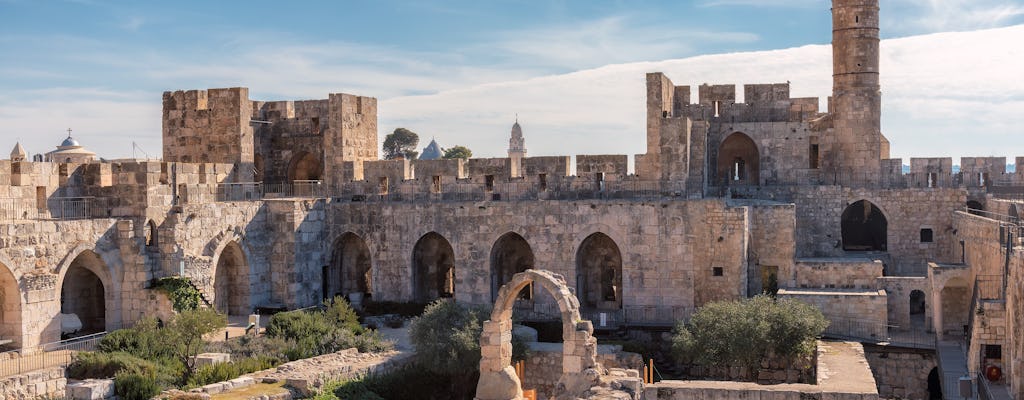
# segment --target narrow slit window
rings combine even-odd
[[[595,174],[595,178],[597,185],[597,189],[602,192],[605,188],[605,174],[600,172]]]
[[[388,194],[389,190],[389,181],[388,177],[380,177],[378,183],[378,191],[380,195],[384,195]]]
[[[716,118],[720,117],[720,101],[715,101],[713,102],[714,112],[714,117]]]
[[[486,190],[489,191],[493,191],[494,189],[494,175],[485,175],[485,182]]]
[[[819,169],[819,144],[811,144],[809,150],[809,169]]]
[[[312,134],[316,135],[320,134],[320,120],[318,117],[314,117],[313,119],[312,117],[312,129],[311,127]]]
[[[538,174],[538,179],[541,192],[542,191],[546,191],[547,189],[547,183],[546,174]]]
[[[441,191],[441,176],[433,176],[432,179],[432,189],[433,193],[440,193]]]

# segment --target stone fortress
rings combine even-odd
[[[527,157],[522,128],[515,123],[508,157],[443,160],[380,160],[375,98],[341,94],[310,101],[254,101],[246,88],[176,91],[163,94],[163,160],[96,161],[55,157],[31,162],[20,145],[0,166],[0,337],[11,349],[26,349],[62,339],[62,314],[75,314],[81,322],[80,334],[113,329],[171,309],[166,298],[149,288],[154,278],[188,276],[215,308],[235,316],[261,309],[292,309],[313,305],[336,294],[359,300],[424,302],[447,296],[464,303],[489,305],[514,274],[536,266],[563,275],[580,300],[580,313],[599,330],[669,327],[709,301],[737,299],[769,291],[815,304],[833,322],[828,334],[880,345],[882,357],[867,356],[875,369],[920,378],[916,388],[878,385],[890,395],[922,390],[933,373],[946,389],[955,377],[933,356],[924,356],[923,372],[901,370],[887,351],[930,352],[954,345],[975,380],[991,366],[1002,368],[999,383],[1018,399],[1024,396],[1024,266],[1018,209],[1024,205],[1024,158],[1016,158],[1016,172],[1007,174],[1005,157],[963,157],[955,174],[951,158],[911,158],[909,174],[903,171],[904,160],[889,158],[889,142],[880,130],[879,0],[833,0],[834,91],[821,111],[818,98],[791,98],[789,83],[744,85],[744,103],[737,103],[736,85],[702,85],[677,87],[662,73],[647,74],[647,153],[635,155],[635,174],[627,174],[628,155],[576,155],[574,176],[569,156]],[[531,288],[515,303],[516,315],[538,319],[560,315],[553,298]]]

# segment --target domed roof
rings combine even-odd
[[[61,144],[60,146],[64,147],[69,146],[80,146],[79,142],[78,141],[74,139],[69,135]]]
[[[419,157],[420,160],[435,160],[443,158],[443,152],[441,148],[433,138],[430,143],[423,149],[422,153]]]

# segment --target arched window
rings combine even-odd
[[[760,162],[758,149],[754,141],[747,135],[740,132],[735,132],[727,137],[719,146],[717,170],[718,182],[728,185],[758,185]]]
[[[413,297],[416,302],[427,302],[440,298],[447,298],[454,297],[455,279],[454,252],[448,240],[436,232],[430,232],[421,237],[414,246],[412,259],[413,269]]]
[[[227,244],[219,255],[214,276],[214,307],[218,312],[230,315],[248,315],[252,311],[249,299],[249,282],[250,270],[244,253],[240,245],[233,240]]]
[[[849,205],[843,213],[841,219],[842,243],[844,251],[887,251],[887,219],[878,207],[866,200],[862,200]]]
[[[515,274],[534,267],[534,255],[530,246],[523,237],[513,232],[509,232],[501,236],[493,245],[490,253],[492,301],[497,298],[497,293],[501,286],[510,281]],[[522,298],[532,298],[532,291],[528,289],[519,293]]]
[[[590,235],[581,244],[576,254],[577,274],[577,291],[582,307],[591,309],[618,310],[622,308],[622,257],[618,246],[610,237],[603,233],[598,232]]]

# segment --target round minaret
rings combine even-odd
[[[881,99],[879,80],[879,0],[832,0],[833,26],[833,118],[837,148],[833,156],[835,162],[834,169],[844,182],[857,183],[877,182],[880,172],[880,159],[889,157],[880,130]]]
[[[513,126],[511,132],[511,136],[509,142],[508,155],[511,161],[511,177],[519,177],[523,176],[522,165],[522,159],[526,157],[527,151],[525,147],[525,140],[522,133],[522,129],[518,122],[518,117]]]

